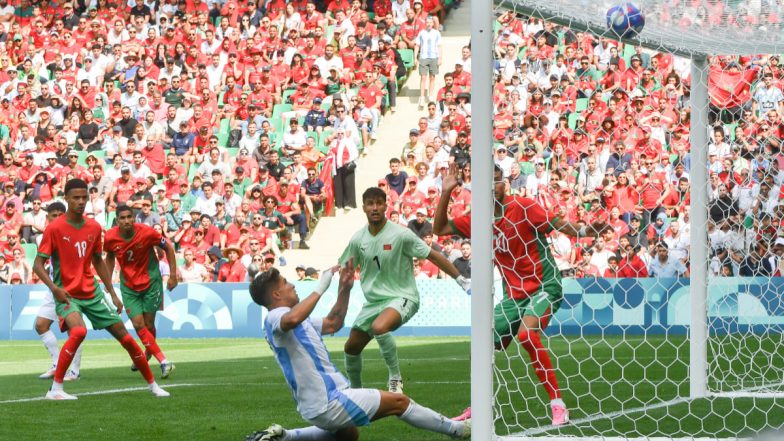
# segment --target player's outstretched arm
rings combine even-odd
[[[176,261],[176,252],[170,240],[166,240],[166,244],[164,250],[166,257],[170,270],[170,274],[169,278],[167,282],[167,289],[170,291],[174,290],[178,284],[178,273]]]
[[[329,288],[333,274],[340,267],[336,266],[323,272],[316,289],[309,296],[292,307],[289,312],[285,313],[281,318],[280,327],[284,333],[296,327],[307,319],[313,311],[324,292]]]
[[[109,293],[113,303],[116,308],[119,315],[122,311],[123,305],[114,290],[112,283],[111,273],[109,273],[105,263],[100,252],[98,252],[93,254],[92,260],[93,266],[97,274]]]
[[[607,228],[607,224],[602,221],[598,221],[586,226],[581,226],[575,223],[569,222],[562,218],[557,218],[552,221],[552,228],[573,237],[596,237]]]
[[[116,256],[114,252],[110,251],[106,251],[106,253],[105,262],[107,267],[107,271],[110,277],[113,277],[116,261]]]
[[[54,298],[59,302],[69,304],[69,293],[64,289],[54,284],[44,266],[46,258],[38,254],[35,258],[32,270],[45,285],[49,288],[52,293]]]
[[[442,183],[442,192],[435,213],[433,226],[434,234],[439,236],[455,234],[452,227],[449,223],[447,213],[452,191],[458,184],[458,168],[456,164],[452,164],[447,174],[443,176]]]
[[[322,327],[322,334],[333,334],[343,328],[345,317],[347,313],[350,293],[354,283],[354,269],[353,258],[350,258],[344,267],[340,271],[340,275],[338,293],[338,297],[333,307],[327,316],[323,318]]]

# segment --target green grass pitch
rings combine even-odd
[[[267,344],[261,339],[160,340],[161,347],[178,368],[170,379],[158,382],[173,394],[169,399],[152,398],[139,374],[130,372],[128,354],[113,340],[90,340],[88,335],[83,357],[81,381],[66,384],[66,391],[81,396],[77,402],[52,402],[26,399],[43,397],[51,382],[36,379],[48,366],[48,356],[39,341],[0,342],[0,440],[241,440],[248,433],[278,422],[286,427],[304,426]],[[688,347],[682,338],[659,338],[612,337],[581,339],[550,338],[548,344],[556,356],[565,401],[571,410],[572,419],[591,417],[590,423],[545,432],[541,435],[614,436],[728,436],[743,435],[745,427],[765,428],[784,425],[784,400],[719,399],[685,402],[601,419],[594,415],[633,409],[688,396],[687,363]],[[469,341],[465,338],[398,338],[399,350],[407,393],[420,403],[450,416],[459,413],[469,402]],[[515,344],[506,354],[498,355],[497,387],[499,395],[498,433],[515,433],[548,425],[547,397]],[[360,430],[364,440],[436,441],[448,438],[416,430],[395,419],[385,419]],[[365,355],[363,376],[366,387],[385,387],[386,370],[373,342]],[[337,365],[342,368],[342,338],[326,338],[326,342]],[[159,377],[158,363],[152,363],[153,372]]]

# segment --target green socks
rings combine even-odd
[[[388,332],[380,335],[376,335],[375,338],[379,346],[380,352],[385,361],[389,371],[389,379],[400,379],[401,377],[396,343],[392,334]]]
[[[344,353],[345,361],[345,366],[347,374],[348,379],[350,383],[351,388],[361,388],[362,386],[361,374],[362,368],[362,355],[351,355],[347,353]]]

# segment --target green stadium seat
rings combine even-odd
[[[287,89],[283,91],[282,96],[282,103],[288,103],[288,98],[296,92],[296,89]]]
[[[576,101],[576,107],[575,111],[579,113],[580,112],[584,110],[588,107],[588,103],[589,99],[587,98],[578,98]]]
[[[404,64],[407,70],[413,69],[414,65],[414,51],[410,49],[399,49],[399,53]]]
[[[23,243],[21,245],[25,255],[26,261],[32,266],[35,258],[37,254],[37,245],[34,243]]]
[[[85,167],[87,166],[86,161],[86,157],[88,156],[88,152],[86,151],[78,151],[77,153],[78,155],[77,164],[82,166]]]
[[[233,158],[237,156],[239,149],[239,148],[234,147],[230,147],[226,149],[230,158]]]
[[[574,130],[576,126],[577,118],[578,120],[579,114],[577,113],[573,112],[569,114],[568,119],[568,125],[570,129]]]

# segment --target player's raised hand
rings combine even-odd
[[[594,237],[599,235],[606,230],[610,226],[604,221],[600,221],[602,220],[591,223],[588,228],[588,236],[592,236]]]
[[[174,290],[177,287],[178,283],[177,279],[174,277],[169,277],[168,281],[167,282],[167,289],[170,291]]]
[[[314,291],[322,295],[324,294],[329,287],[331,283],[332,278],[335,272],[339,270],[339,265],[336,265],[323,271],[318,283]]]
[[[64,303],[70,307],[70,295],[64,288],[60,287],[55,287],[52,292],[53,296],[57,302]]]
[[[353,257],[347,261],[345,266],[340,270],[339,289],[346,289],[350,290],[353,286],[355,280],[354,276],[355,272]]]
[[[117,313],[119,314],[121,313],[123,308],[123,304],[119,298],[115,293],[112,293],[111,296],[112,301],[114,305],[117,309]]]
[[[460,174],[459,167],[456,163],[450,165],[447,173],[442,177],[442,194],[450,195],[452,190],[457,186],[460,178]]]

